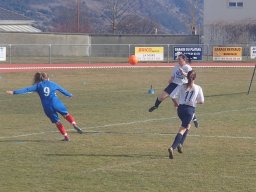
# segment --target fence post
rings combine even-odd
[[[51,59],[52,53],[51,55],[52,49],[51,48],[51,44],[49,44],[49,57],[48,55],[49,59],[48,57],[48,63],[51,64],[52,62],[52,57]]]
[[[209,61],[209,46],[211,45],[207,44],[207,61]]]
[[[91,64],[91,51],[92,47],[91,49],[92,44],[89,44],[89,55],[88,60],[89,58],[89,64]]]
[[[170,61],[170,52],[169,54],[170,50],[170,44],[166,45],[168,46],[167,52],[168,50],[167,57],[167,63],[171,62]]]
[[[130,47],[132,45],[128,44],[129,49],[128,56],[128,58],[131,54]]]
[[[9,64],[12,64],[12,58],[11,60],[12,54],[12,50],[11,46],[13,45],[9,44]]]

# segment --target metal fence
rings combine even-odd
[[[174,61],[174,47],[202,47],[202,60],[195,62],[208,62],[213,60],[212,55],[213,51],[213,47],[217,46],[220,47],[242,47],[243,58],[242,61],[249,62],[255,61],[250,56],[250,48],[255,45],[244,44],[236,45],[215,45],[193,44],[126,44],[59,44],[0,44],[0,47],[6,47],[6,61],[0,61],[0,63],[19,64],[33,63],[34,64],[52,64],[75,63],[127,63],[129,56],[135,53],[135,47],[164,47],[164,60],[159,62],[168,63]]]

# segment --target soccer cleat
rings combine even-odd
[[[177,147],[177,149],[179,153],[183,153],[182,147],[183,148],[182,144],[179,144]]]
[[[172,148],[168,148],[169,155],[169,159],[173,159],[173,149]]]
[[[199,124],[196,118],[194,119],[193,120],[194,124],[197,129],[199,126]]]
[[[84,133],[83,132],[77,125],[73,125],[74,129],[80,134]]]
[[[62,138],[62,141],[70,141],[70,138],[67,136],[65,136],[63,140]]]
[[[152,107],[147,111],[151,112],[155,111],[154,110],[158,108],[159,107],[154,106]]]

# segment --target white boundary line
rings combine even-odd
[[[103,131],[94,131],[92,130],[98,128],[103,128],[117,126],[128,125],[144,123],[155,121],[159,121],[166,120],[175,119],[178,117],[171,117],[169,118],[150,119],[139,121],[135,121],[123,123],[119,123],[109,124],[99,126],[89,127],[84,127],[84,129],[88,130],[88,129],[93,131],[90,131],[87,133],[100,133],[105,134],[109,132]],[[223,136],[219,135],[212,135],[208,136],[200,135],[195,135],[191,134],[193,135],[188,135],[192,137],[212,138],[216,138],[235,139],[248,139],[255,140],[256,138],[256,137],[248,136],[233,136],[227,135]],[[10,136],[0,137],[0,139],[10,139],[15,138],[32,136],[37,135],[41,135],[49,133],[56,133],[59,131],[44,131],[46,132],[31,133],[18,135]],[[238,112],[252,110],[256,110],[256,108],[247,108],[238,110],[237,109],[208,113],[201,114],[200,116],[202,116],[210,114],[210,115],[214,114],[218,114],[234,112]],[[144,133],[124,132],[113,132],[113,134],[140,134],[159,135],[174,135],[177,133]],[[70,129],[68,130],[72,130],[74,129]]]
[[[134,69],[139,68],[171,68],[175,66],[62,66],[56,67],[58,66],[54,66],[52,67],[3,67],[1,68],[0,66],[0,71],[3,70],[9,70],[10,72],[12,71],[19,70],[23,71],[24,70],[34,70],[51,69],[106,69],[125,68],[130,68]],[[252,68],[256,66],[245,66],[241,65],[237,66],[219,66],[215,65],[203,66],[198,66],[194,65],[191,67],[200,68]]]

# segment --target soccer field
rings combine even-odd
[[[66,71],[48,71],[50,79],[56,82],[75,95],[70,99],[58,94],[78,123],[86,132],[81,135],[76,133],[66,121],[62,120],[70,135],[71,142],[61,142],[62,137],[55,126],[51,124],[43,112],[38,95],[34,94],[8,96],[4,91],[30,86],[34,72],[0,74],[0,121],[0,192],[46,192],[70,191],[75,192],[93,191],[121,192],[164,191],[182,192],[186,191],[203,192],[253,192],[256,188],[256,131],[255,127],[256,117],[256,80],[252,83],[251,93],[246,95],[252,74],[253,68],[194,68],[197,72],[197,79],[196,83],[202,86],[205,96],[205,104],[198,106],[197,111],[200,126],[197,130],[193,125],[184,147],[184,153],[180,154],[175,151],[173,160],[169,160],[167,150],[177,133],[180,123],[170,99],[165,100],[156,111],[149,113],[147,109],[153,105],[157,96],[167,84],[171,69],[165,68],[144,68],[116,69],[93,69]],[[154,95],[147,94],[151,84],[156,91]]]

